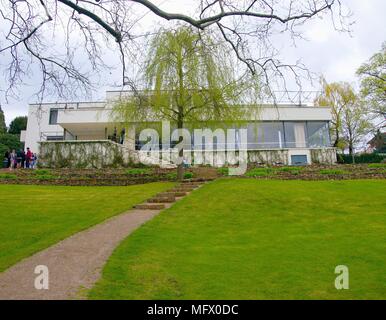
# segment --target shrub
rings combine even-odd
[[[36,175],[47,175],[51,174],[51,171],[48,169],[37,169],[32,172]]]
[[[298,166],[294,166],[292,167],[283,167],[276,169],[279,171],[284,172],[288,172],[297,174],[298,173],[305,168]]]
[[[227,176],[229,175],[229,168],[225,167],[221,167],[223,168],[218,168],[217,171],[220,175]]]
[[[343,170],[337,169],[322,169],[324,170],[320,170],[320,174],[327,175],[340,175],[347,174],[347,172]]]
[[[0,134],[0,143],[2,146],[2,152],[1,156],[3,157],[5,152],[8,148],[9,151],[12,151],[14,148],[16,151],[22,148],[22,145],[20,141],[19,135],[13,134]]]
[[[384,160],[384,156],[383,156],[379,154],[374,153],[370,154],[363,154],[354,156],[355,162],[356,163],[360,164],[361,163],[380,163]],[[353,160],[351,155],[346,155],[338,154],[338,162],[344,164],[352,164]]]
[[[6,151],[9,151],[9,147],[1,143],[0,144],[0,153],[1,159],[3,162]],[[1,165],[3,165],[2,163]]]
[[[77,169],[83,169],[87,168],[88,164],[86,161],[82,162],[83,161],[80,161],[76,163],[74,167]],[[69,165],[70,167],[70,164]]]
[[[193,173],[189,172],[185,172],[187,173],[184,173],[184,179],[192,179],[193,177]]]
[[[13,174],[4,173],[0,174],[0,179],[11,179],[9,180],[17,179],[17,176],[14,174]]]
[[[126,174],[129,175],[146,175],[151,174],[153,170],[149,168],[133,168],[126,170]]]
[[[166,178],[170,180],[176,180],[177,178],[177,173],[173,172],[174,173],[170,173],[166,175]]]
[[[268,168],[255,168],[253,169],[252,169],[245,174],[245,176],[250,177],[261,177],[268,176],[271,172],[272,174],[272,169]]]
[[[368,168],[385,168],[386,170],[386,163],[376,163],[374,164],[370,164],[369,163]]]

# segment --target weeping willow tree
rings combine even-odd
[[[159,121],[169,120],[177,129],[191,128],[198,124],[202,126],[212,126],[216,123],[234,123],[245,118],[254,109],[246,106],[255,104],[257,95],[259,91],[259,83],[257,78],[247,73],[238,76],[234,61],[230,60],[229,53],[223,44],[212,41],[209,35],[197,32],[194,28],[182,27],[176,30],[161,32],[154,37],[151,41],[144,69],[144,78],[147,90],[135,91],[132,97],[120,100],[113,109],[113,118],[122,123],[142,122],[146,123],[150,118]],[[177,173],[178,180],[183,178],[183,146],[179,150],[179,157]],[[183,136],[179,133],[179,146],[183,145]]]

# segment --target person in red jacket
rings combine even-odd
[[[26,168],[29,168],[30,167],[30,163],[32,159],[33,154],[32,153],[30,150],[30,148],[27,148],[27,151],[25,159],[26,159]]]

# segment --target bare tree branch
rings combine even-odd
[[[262,77],[269,91],[271,82],[276,76],[286,85],[288,73],[295,78],[294,82],[301,88],[300,73],[308,74],[308,70],[299,63],[291,64],[280,61],[277,50],[271,40],[275,34],[288,33],[293,41],[297,38],[302,38],[302,30],[297,29],[315,17],[331,16],[332,25],[338,30],[349,31],[349,24],[345,21],[348,14],[343,11],[341,0],[196,0],[191,2],[189,13],[174,13],[166,11],[152,1],[146,0],[0,0],[0,23],[4,33],[0,37],[0,67],[6,71],[5,80],[8,86],[6,95],[11,94],[30,77],[38,66],[42,75],[41,93],[48,89],[62,96],[82,90],[89,90],[93,86],[89,76],[91,72],[95,75],[112,66],[107,66],[106,51],[113,52],[115,60],[120,61],[123,86],[129,85],[134,88],[134,69],[139,68],[143,62],[143,51],[148,37],[158,31],[160,27],[173,28],[179,23],[185,23],[197,28],[202,32],[209,32],[217,41],[227,43],[231,53],[242,64],[246,71]],[[160,19],[160,25],[143,28],[140,22],[150,12]]]

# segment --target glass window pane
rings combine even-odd
[[[307,143],[306,128],[305,122],[286,122],[284,123],[285,131],[285,144],[287,148],[305,148],[307,147]]]
[[[252,150],[255,149],[276,149],[284,147],[284,131],[282,122],[256,122],[248,125],[248,149]]]
[[[58,110],[56,109],[50,109],[49,122],[50,125],[57,124],[58,112]]]
[[[308,140],[308,146],[312,148],[321,147],[329,147],[330,145],[329,131],[328,122],[307,122]]]

